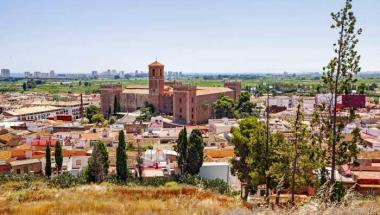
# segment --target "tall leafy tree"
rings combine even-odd
[[[232,140],[232,144],[234,145],[235,158],[231,160],[232,166],[231,170],[232,174],[237,176],[241,182],[242,186],[242,198],[246,200],[249,192],[256,192],[258,185],[266,183],[266,174],[265,167],[266,162],[265,151],[266,135],[265,124],[256,118],[248,118],[242,119],[239,125],[239,128],[233,128],[231,131],[233,136]]]
[[[180,166],[182,174],[183,173],[185,173],[187,161],[188,153],[188,144],[187,131],[185,126],[180,132],[179,135],[175,149],[175,150],[178,154],[178,165]]]
[[[270,166],[268,170],[268,174],[271,175],[271,187],[275,188],[276,192],[276,204],[279,204],[280,196],[281,191],[289,187],[289,184],[291,172],[291,163],[292,159],[290,150],[291,146],[290,142],[285,139],[283,133],[276,132],[272,135],[271,139]]]
[[[220,118],[225,117],[232,118],[234,113],[234,102],[230,97],[223,95],[221,96],[220,96],[218,100],[213,104],[215,116],[216,118]]]
[[[88,161],[87,177],[88,181],[92,182],[99,183],[103,182],[105,180],[108,173],[109,163],[107,150],[103,142],[99,141],[94,145],[93,149],[92,154]]]
[[[360,57],[356,49],[358,42],[357,36],[361,34],[362,30],[360,29],[356,29],[356,18],[352,10],[352,0],[346,0],[345,5],[340,11],[331,14],[333,21],[331,28],[338,32],[338,39],[334,46],[334,51],[336,56],[332,59],[324,69],[323,80],[333,97],[330,103],[330,107],[329,111],[332,128],[330,137],[331,153],[331,163],[332,169],[330,179],[330,185],[334,187],[335,181],[336,157],[337,144],[339,146],[339,129],[337,123],[337,99],[338,95],[347,92],[347,88],[351,86],[352,83],[356,81],[354,77],[361,69],[359,65]],[[332,191],[331,200],[334,200],[334,193]]]
[[[45,167],[45,175],[48,177],[50,177],[52,172],[51,165],[51,156],[50,141],[48,141],[47,144],[45,152],[45,158],[46,162]]]
[[[239,118],[243,118],[251,116],[256,116],[257,118],[257,110],[255,110],[255,106],[251,101],[251,95],[249,92],[245,91],[244,91],[240,94],[238,102],[236,106],[235,115],[235,117]]]
[[[119,133],[119,142],[117,148],[116,161],[116,165],[117,177],[119,180],[126,181],[127,179],[127,170],[128,172],[127,166],[127,162],[126,147],[124,131],[122,129]]]
[[[204,143],[202,135],[200,130],[198,129],[194,129],[191,133],[189,139],[189,143],[187,159],[186,166],[186,172],[187,172],[193,175],[198,174],[201,167],[203,163],[204,155]]]
[[[87,107],[86,112],[86,119],[87,117],[89,121],[92,122],[92,117],[97,114],[99,113],[99,111],[98,107],[94,105],[89,105],[91,106]]]
[[[63,159],[63,153],[61,144],[58,140],[55,145],[55,149],[54,153],[56,165],[57,166],[58,174],[60,173],[62,169]]]

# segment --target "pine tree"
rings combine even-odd
[[[178,154],[178,164],[181,170],[181,173],[186,173],[187,167],[186,160],[187,162],[188,150],[188,143],[186,127],[185,127],[180,131],[179,135],[175,149],[175,150]]]
[[[323,80],[329,90],[332,97],[329,109],[329,114],[332,127],[332,131],[330,136],[331,158],[331,168],[332,166],[330,181],[330,185],[334,186],[335,182],[336,156],[337,144],[339,148],[340,134],[339,135],[341,125],[337,125],[337,99],[339,95],[348,91],[347,89],[356,81],[354,77],[361,69],[359,65],[360,56],[356,50],[355,50],[358,43],[357,36],[361,34],[362,30],[355,27],[356,23],[356,18],[352,10],[352,0],[346,0],[344,8],[336,13],[332,13],[331,15],[334,22],[331,28],[338,31],[338,38],[337,43],[334,44],[334,51],[336,55],[328,64],[324,69]],[[334,193],[332,191],[331,200],[335,200]]]
[[[117,177],[119,180],[126,181],[127,179],[127,170],[128,172],[127,165],[126,146],[124,132],[122,129],[119,133],[119,142],[117,148],[116,161],[116,165]]]
[[[233,136],[232,143],[234,146],[235,158],[231,160],[232,167],[231,170],[232,174],[237,176],[241,183],[242,187],[242,194],[241,196],[243,200],[247,200],[248,194],[249,192],[256,193],[258,185],[266,183],[266,173],[265,166],[267,159],[265,156],[266,144],[266,137],[265,124],[256,118],[251,117],[240,120],[239,128],[230,129]]]
[[[91,157],[90,157],[88,161],[87,178],[89,182],[101,183],[105,180],[108,173],[109,163],[107,150],[103,142],[99,141],[94,145],[94,146]]]
[[[55,145],[55,153],[54,151],[56,166],[57,166],[58,174],[61,172],[63,161],[63,155],[61,143],[58,140]]]
[[[45,168],[45,175],[48,177],[50,177],[52,172],[51,167],[51,156],[50,141],[47,141],[47,144],[45,154],[46,163]]]
[[[192,174],[193,175],[198,174],[201,167],[203,163],[204,155],[204,151],[203,153],[204,148],[204,144],[201,132],[197,129],[194,129],[191,133],[189,139],[189,145],[188,149],[187,162],[186,161],[187,166],[186,168],[188,173]]]

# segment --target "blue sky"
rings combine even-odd
[[[60,0],[0,0],[0,68],[10,68],[13,72],[33,71],[37,70],[45,72],[53,69],[57,72],[88,72],[92,70],[102,71],[109,68],[129,71],[146,70],[147,65],[156,58],[166,65],[166,70],[182,71],[188,73],[212,72],[216,73],[233,72],[243,72],[320,71],[332,56],[332,44],[337,37],[335,32],[330,29],[331,19],[329,15],[332,11],[336,11],[344,4],[342,0],[175,0]],[[360,39],[359,50],[362,57],[361,65],[365,71],[380,71],[380,0],[354,0],[354,10],[358,20],[358,25],[365,30]]]

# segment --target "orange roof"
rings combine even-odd
[[[65,150],[63,151],[63,155],[64,157],[75,156],[86,156],[88,155],[86,151],[78,150]]]

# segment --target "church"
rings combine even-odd
[[[127,86],[124,90],[121,84],[106,84],[101,86],[101,109],[103,114],[107,116],[110,109],[113,110],[115,97],[120,103],[121,111],[126,111],[131,112],[143,107],[147,103],[152,104],[157,114],[173,115],[173,122],[184,124],[194,124],[205,123],[214,116],[213,104],[220,96],[224,95],[229,97],[236,102],[241,92],[241,81],[224,81],[224,87],[201,87],[188,84],[184,84],[180,81],[165,81],[164,74],[164,65],[156,61],[148,65],[149,72],[148,79],[148,86]]]

